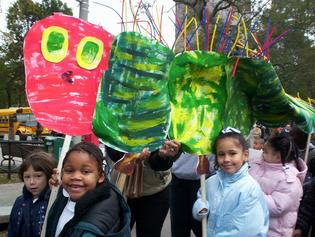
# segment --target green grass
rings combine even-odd
[[[11,179],[8,179],[7,175],[8,177],[7,173],[0,173],[0,184],[5,184],[14,183],[21,182],[21,180],[19,179],[17,174],[16,173],[12,173],[11,175]]]

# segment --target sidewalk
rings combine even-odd
[[[1,192],[0,199],[0,224],[3,223],[8,223],[9,217],[11,211],[12,205],[13,205],[15,200],[22,192],[23,183],[14,183],[10,184],[1,184],[0,187],[0,194]]]
[[[22,194],[22,190],[23,184],[22,182],[18,182],[16,183],[4,184],[0,184],[0,194],[1,192],[0,199],[0,228],[1,226],[0,232],[0,236],[6,236],[5,232],[1,231],[4,227],[6,230],[7,223],[8,223],[11,210],[16,198]],[[15,163],[11,163],[12,167],[11,168],[11,178],[12,180],[13,171],[16,172],[22,161],[22,160],[23,159],[14,157],[13,159]],[[7,175],[8,165],[8,161],[4,161],[1,167],[0,166],[1,172],[5,175]],[[0,163],[2,160],[2,152],[0,147]]]

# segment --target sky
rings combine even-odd
[[[95,24],[100,25],[106,30],[115,36],[121,32],[121,20],[116,11],[121,15],[122,10],[122,0],[89,0],[89,10],[88,21]],[[153,16],[154,21],[158,24],[158,19],[162,10],[163,5],[162,27],[158,28],[162,30],[162,35],[165,39],[166,43],[171,46],[174,41],[175,36],[173,23],[172,23],[174,16],[172,9],[174,6],[174,2],[170,0],[151,0],[150,2],[155,5],[149,10]],[[6,31],[6,23],[5,16],[9,7],[17,0],[0,0],[0,31]],[[75,0],[61,0],[65,3],[71,8],[73,12],[73,16],[79,17],[79,3]],[[128,21],[132,22],[133,18],[130,10],[125,14],[124,21]],[[133,30],[133,24],[131,23],[126,26],[126,30],[131,31]],[[149,20],[145,14],[141,14],[139,17],[140,20]],[[131,0],[133,5],[140,1],[135,0]],[[141,28],[142,34],[146,34],[145,29]],[[128,4],[125,8],[130,9]],[[40,0],[34,0],[32,1],[40,2]],[[134,5],[133,9],[136,11],[136,7]],[[128,3],[131,1],[123,1]],[[110,9],[109,7],[113,8],[114,10]]]

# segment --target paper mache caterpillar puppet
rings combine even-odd
[[[304,131],[312,134],[315,129],[315,110],[303,101],[286,94],[270,62],[260,59],[229,57],[221,53],[205,51],[186,51],[175,56],[170,49],[156,41],[135,32],[122,32],[115,37],[111,45],[112,36],[101,28],[73,17],[56,14],[36,23],[27,34],[24,47],[26,78],[26,90],[29,103],[38,120],[42,125],[57,131],[73,135],[88,134],[93,123],[93,131],[101,141],[113,148],[126,152],[138,153],[146,146],[152,151],[159,148],[167,136],[180,142],[184,150],[191,153],[201,155],[210,153],[213,139],[223,127],[232,126],[240,129],[244,135],[248,133],[254,121],[258,120],[264,125],[271,127],[280,126],[292,120]]]
[[[222,54],[205,51],[187,51],[177,55],[171,62],[172,54],[161,45],[149,50],[150,39],[133,32],[124,32],[116,37],[111,49],[109,68],[105,73],[99,89],[93,122],[93,129],[96,135],[109,145],[126,152],[139,152],[145,147],[149,147],[153,150],[158,148],[166,136],[165,133],[168,117],[161,113],[161,107],[165,112],[169,112],[168,99],[170,100],[171,113],[171,126],[169,130],[170,137],[180,141],[185,151],[200,155],[211,152],[212,141],[225,126],[233,126],[240,129],[244,134],[248,134],[251,127],[255,120],[259,120],[263,125],[275,127],[280,126],[292,120],[304,131],[313,132],[315,123],[314,109],[303,102],[293,98],[284,92],[279,79],[271,64],[261,59],[240,58],[235,75],[232,79],[232,70],[237,57],[229,58]],[[160,134],[158,146],[152,145],[156,138],[156,134]],[[166,80],[168,84],[168,92],[165,89]],[[166,93],[164,97],[160,97],[162,91]],[[156,45],[157,43],[151,40],[151,44]],[[163,68],[165,75],[160,75]],[[151,57],[155,55],[155,60]]]

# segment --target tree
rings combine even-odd
[[[6,73],[1,73],[1,83],[6,85],[0,87],[0,94],[5,96],[5,102],[2,102],[1,106],[20,106],[27,105],[27,102],[25,92],[25,80],[23,60],[23,43],[25,34],[35,22],[45,17],[50,15],[54,12],[62,12],[65,14],[72,15],[72,10],[59,0],[44,0],[40,3],[35,3],[31,0],[17,0],[9,9],[6,17],[8,32],[3,32],[2,37],[3,37],[3,41],[0,52],[3,70]]]
[[[214,30],[214,25],[218,16],[220,15],[218,23],[216,24],[219,28],[223,29],[225,23],[229,13],[233,10],[233,16],[229,30],[234,26],[239,23],[236,18],[240,19],[244,19],[248,24],[256,18],[259,14],[267,5],[270,1],[254,0],[201,0],[174,0],[176,3],[176,12],[179,20],[181,20],[185,18],[189,19],[193,18],[197,19],[199,27],[198,32],[200,40],[199,44],[203,42],[208,32],[208,34],[212,35]],[[195,25],[190,25],[187,31],[187,35],[196,34]],[[196,41],[196,37],[190,42],[190,46],[195,49],[197,48]],[[179,44],[176,51],[181,51],[183,47]],[[215,40],[217,43],[218,37],[217,33],[214,35],[216,36]],[[255,8],[251,7],[255,4]],[[186,9],[188,10],[186,14]]]
[[[208,8],[207,20],[210,24],[208,30],[212,36],[213,32],[213,25],[219,14],[221,15],[221,19],[218,23],[218,27],[224,28],[225,21],[229,11],[232,7],[236,16],[237,14],[245,20],[249,29],[256,24],[255,31],[260,42],[264,42],[269,19],[272,25],[276,27],[277,31],[271,36],[274,38],[289,28],[290,32],[284,39],[280,40],[269,49],[270,58],[285,89],[289,94],[296,95],[298,91],[300,95],[304,100],[308,97],[315,98],[314,77],[315,71],[312,65],[315,54],[314,49],[315,15],[314,10],[315,6],[315,2],[311,0],[289,0],[285,1],[275,0],[271,1],[249,0],[174,0],[176,3],[176,10],[179,21],[185,18],[186,12],[185,8],[188,8],[187,19],[194,17],[198,20],[198,24],[203,21],[198,29],[199,37],[199,44],[205,41],[204,38],[206,36],[204,24],[206,11],[204,11]],[[195,26],[190,26],[187,30],[187,38],[189,39],[191,35],[196,34]],[[197,49],[196,36],[189,43],[189,49]],[[185,48],[183,44],[178,44],[176,48],[177,53],[181,51]],[[218,42],[219,33],[216,34],[215,42]],[[248,42],[252,46],[256,43],[252,40]],[[271,4],[271,8],[267,7]],[[199,48],[204,50],[204,47]]]
[[[271,60],[277,71],[279,77],[284,87],[289,94],[295,95],[299,92],[300,96],[305,99],[308,97],[315,98],[315,85],[314,81],[315,75],[314,63],[315,53],[315,41],[314,37],[315,21],[315,11],[314,13],[315,3],[313,0],[303,0],[305,1],[296,0],[278,1],[280,0],[272,2],[271,8],[265,11],[262,19],[265,25],[268,19],[276,26],[278,32],[282,32],[288,29],[290,30],[289,34],[281,41],[271,48],[270,53]]]
[[[5,67],[5,62],[4,58],[1,57],[0,60],[0,89],[1,87],[0,94],[0,98],[6,98],[6,100],[2,99],[0,101],[0,107],[6,107],[7,105],[7,100],[10,104],[11,102],[11,98],[9,93],[8,95],[8,91],[10,91],[8,87],[11,85],[7,79],[9,78],[9,73],[6,66]]]

